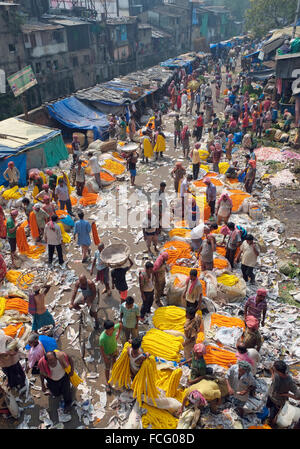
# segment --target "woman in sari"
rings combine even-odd
[[[249,167],[246,173],[245,180],[245,188],[246,192],[251,194],[253,186],[255,180],[256,170],[256,161],[254,160],[250,160],[249,163]]]
[[[158,129],[158,133],[155,146],[154,149],[155,154],[156,152],[156,161],[158,158],[159,153],[162,159],[163,156],[163,152],[165,151],[166,147],[166,142],[164,133],[160,130],[162,129]]]

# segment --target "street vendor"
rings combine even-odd
[[[264,325],[267,309],[267,301],[266,303],[267,290],[263,288],[261,288],[257,290],[256,295],[249,297],[247,301],[246,302],[244,312],[244,319],[246,320],[248,316],[253,316],[259,320],[260,321],[261,319],[261,326],[265,326]],[[262,316],[262,321],[261,318],[261,314]]]
[[[191,429],[195,428],[199,420],[201,414],[201,410],[207,405],[207,402],[203,395],[197,390],[194,390],[185,395],[183,400],[182,405],[178,411],[177,414],[182,417],[188,401],[189,405],[187,411],[185,412],[189,412],[190,419],[189,428]]]
[[[0,354],[0,366],[4,374],[6,375],[8,387],[12,388],[16,388],[20,391],[25,385],[26,375],[20,363],[20,359],[25,357],[22,351],[19,350],[17,345],[14,349],[8,349],[10,344],[13,342],[13,338],[9,336],[4,335],[4,343],[6,350]]]
[[[201,309],[202,299],[202,286],[198,278],[198,273],[196,269],[191,269],[190,274],[186,282],[186,287],[183,294],[183,299],[186,303],[186,307],[190,307],[199,310]]]
[[[255,392],[256,385],[255,378],[253,377],[251,364],[244,360],[239,360],[237,364],[231,366],[227,372],[225,376],[226,381],[229,395],[231,396],[231,400],[236,408],[240,416],[243,416],[244,411],[243,408],[249,397],[249,395]]]
[[[162,306],[161,299],[163,295],[166,282],[167,263],[169,256],[167,252],[162,252],[158,257],[155,262],[153,267],[154,279],[155,295],[155,299],[156,303],[159,307]]]
[[[9,185],[9,188],[11,188],[18,185],[20,177],[20,173],[13,161],[10,161],[9,160],[7,169],[3,172],[3,176],[6,181],[8,181]]]
[[[129,346],[127,350],[129,356],[130,370],[132,379],[135,377],[141,367],[144,360],[150,356],[150,354],[148,353],[144,353],[141,349],[142,339],[139,337],[137,337],[132,339],[131,347]]]
[[[46,296],[50,289],[52,285],[47,285],[41,286],[37,285],[33,286],[33,291],[29,297],[29,302],[31,310],[30,311],[33,317],[32,330],[36,331],[43,327],[47,325],[56,325],[53,317],[47,309],[45,304]]]
[[[258,350],[259,352],[262,345],[262,339],[259,330],[258,331],[259,325],[259,320],[253,316],[250,315],[249,314],[245,320],[245,326],[246,324],[245,330],[241,338],[241,340],[246,348],[253,348]]]
[[[288,368],[286,364],[283,360],[276,360],[271,369],[272,377],[272,381],[271,385],[269,389],[267,403],[266,405],[270,412],[269,419],[271,425],[275,425],[277,417],[280,411],[288,399],[289,398],[300,400],[300,390],[295,382],[288,372]]]
[[[184,354],[186,361],[185,363],[190,363],[190,361],[193,361],[193,352],[195,352],[195,345],[197,337],[199,332],[204,332],[204,327],[203,322],[200,315],[195,313],[197,311],[193,308],[186,308],[186,321],[184,325],[184,331],[185,339],[183,344],[184,348]]]
[[[53,198],[53,192],[50,188],[48,184],[43,184],[42,189],[36,196],[35,199],[41,201],[39,202],[43,202],[45,196],[51,197],[50,198],[52,202]]]
[[[87,304],[89,311],[90,315],[95,319],[95,329],[99,329],[99,322],[97,314],[99,299],[97,292],[95,283],[92,281],[87,279],[85,275],[81,274],[75,285],[69,308],[71,309],[80,310],[80,304]],[[78,290],[81,290],[81,295],[75,300]]]
[[[33,206],[33,212],[31,213],[34,213],[39,232],[39,239],[37,240],[41,240],[44,234],[45,227],[50,217],[41,207],[39,203],[38,203]]]

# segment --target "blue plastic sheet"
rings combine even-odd
[[[240,132],[234,134],[233,142],[236,144],[240,144],[242,141],[242,133]]]
[[[244,174],[241,174],[238,176],[238,180],[239,182],[243,182],[245,178],[246,174],[247,173],[243,173]]]
[[[66,225],[72,227],[76,226],[74,221],[71,217],[72,216],[68,215],[60,219],[60,223],[61,222]]]
[[[104,140],[108,140],[108,133],[109,123],[105,114],[84,104],[73,96],[48,105],[47,106],[48,112],[53,118],[64,125],[69,128],[87,130],[93,130],[95,140],[99,139]]]
[[[9,182],[4,179],[3,174],[4,172],[8,166],[8,162],[13,161],[20,173],[20,179],[18,185],[23,187],[27,185],[26,178],[26,162],[27,158],[26,153],[24,153],[17,156],[15,156],[0,160],[0,185],[8,186]]]

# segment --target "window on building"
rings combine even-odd
[[[29,39],[28,34],[24,34],[24,42],[27,43],[29,42]]]
[[[53,68],[54,70],[58,70],[58,62],[59,61],[55,60],[53,62]]]
[[[48,68],[49,70],[52,68],[51,61],[51,60],[47,60],[46,63],[47,70]]]
[[[36,41],[35,34],[30,34],[30,40],[32,49],[33,48],[37,46]]]
[[[73,67],[77,67],[79,65],[78,61],[78,57],[76,56],[75,55],[72,59],[72,63]]]
[[[84,55],[84,64],[89,65],[90,63],[90,55]]]
[[[64,42],[63,32],[61,31],[54,31],[52,36],[54,41],[55,40],[58,43],[60,43]]]
[[[37,62],[35,66],[36,68],[36,74],[42,73],[41,72],[41,63]]]
[[[9,44],[8,47],[9,47],[9,51],[10,53],[14,53],[16,50],[15,45],[13,44]]]

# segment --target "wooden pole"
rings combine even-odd
[[[21,96],[23,105],[23,110],[25,119],[27,122],[29,118],[28,113],[27,101],[25,91]]]
[[[299,15],[300,9],[300,0],[298,0],[297,8],[295,16],[295,20],[294,24],[292,37],[293,39],[295,38],[297,23]]]

